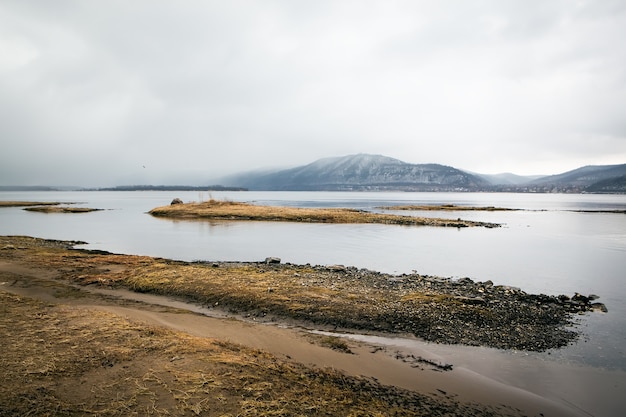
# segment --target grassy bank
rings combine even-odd
[[[68,303],[73,299],[92,296],[74,285],[78,283],[112,287],[150,284],[171,295],[177,287],[205,298],[208,294],[233,292],[242,286],[254,286],[244,297],[260,300],[271,294],[281,294],[274,302],[287,296],[276,288],[268,288],[291,275],[312,273],[307,290],[315,300],[326,299],[333,290],[337,297],[348,296],[344,289],[322,289],[328,285],[314,267],[294,267],[281,272],[279,267],[265,270],[260,279],[261,263],[256,272],[247,265],[234,265],[226,272],[223,264],[212,265],[189,264],[145,257],[70,250],[72,243],[22,237],[0,237],[0,352],[0,416],[98,415],[261,416],[293,415],[398,416],[520,416],[522,412],[510,406],[462,401],[440,390],[434,393],[419,392],[383,385],[371,378],[349,376],[332,369],[313,368],[267,352],[213,338],[207,338],[139,323],[116,314],[91,307],[90,302]],[[10,287],[38,286],[61,301],[41,301],[4,291]],[[352,356],[345,345],[331,338],[322,338],[321,343]],[[219,275],[204,274],[212,271],[225,275],[214,286],[209,282]],[[181,280],[199,278],[187,288]],[[231,288],[226,281],[238,276],[239,280]],[[306,301],[306,295],[300,291],[292,296]],[[106,303],[118,303],[115,297],[108,297]],[[136,307],[143,312],[150,307],[142,305]]]
[[[393,276],[354,268],[258,263],[189,263],[139,256],[119,255],[68,249],[67,243],[28,238],[2,237],[0,241],[0,256],[24,262],[43,268],[62,269],[66,279],[83,284],[95,284],[110,287],[124,287],[135,291],[177,296],[202,305],[224,309],[230,312],[261,319],[294,320],[327,328],[353,329],[415,335],[430,341],[529,350],[543,350],[563,346],[576,338],[576,333],[566,328],[571,323],[571,314],[593,308],[588,301],[528,294],[518,289],[467,280],[455,281],[418,275]]]

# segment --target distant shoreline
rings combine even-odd
[[[131,186],[120,186],[105,188],[98,188],[93,191],[248,191],[248,188],[238,187],[230,187],[217,185],[205,186],[192,186],[178,185],[170,186],[160,185],[156,186],[148,185],[135,185]]]
[[[172,185],[173,186],[161,185],[131,185],[127,186],[104,187],[102,188],[92,187],[54,186],[0,186],[0,192],[15,192],[28,191],[32,192],[39,191],[50,191],[54,192],[65,191],[205,191],[250,191],[246,188],[242,187],[230,187],[218,185],[202,186]]]
[[[523,189],[503,187],[497,187],[486,189],[461,189],[449,190],[445,189],[435,190],[408,190],[400,188],[396,189],[389,188],[355,189],[288,189],[264,190],[251,189],[244,187],[213,185],[209,186],[165,185],[128,185],[130,186],[98,187],[56,186],[0,186],[0,192],[56,192],[75,191],[79,192],[90,191],[118,191],[122,192],[131,191],[197,191],[201,192],[222,191],[242,191],[265,192],[350,192],[358,193],[371,192],[378,192],[382,193],[391,192],[424,193],[483,193],[506,194],[569,194],[620,195],[625,195],[626,193],[619,191],[611,192],[601,191],[561,190],[557,192],[547,189]]]

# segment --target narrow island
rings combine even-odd
[[[45,202],[25,201],[0,201],[0,207],[20,207],[43,206],[56,206],[62,204],[59,202]]]
[[[97,211],[101,211],[102,209],[83,207],[78,207],[56,206],[35,206],[31,207],[27,207],[22,209],[27,211],[47,213],[85,213]]]
[[[211,200],[203,202],[184,203],[176,199],[168,206],[158,207],[148,211],[151,216],[178,219],[226,220],[247,221],[276,221],[318,223],[365,223],[416,226],[467,227],[481,227],[492,228],[499,227],[501,224],[457,219],[431,218],[378,213],[346,208],[300,208],[256,205],[248,203],[228,201]]]
[[[392,210],[423,211],[519,211],[520,209],[489,206],[462,206],[451,204],[440,204],[436,205],[407,205],[385,206],[379,208],[386,210]]]
[[[35,212],[50,213],[85,213],[97,211],[101,211],[102,209],[82,207],[61,206],[61,204],[77,204],[75,203],[47,202],[26,201],[0,201],[0,207],[23,207],[23,210]]]
[[[1,342],[3,371],[0,375],[0,403],[6,415],[124,415],[128,414],[229,415],[304,415],[336,415],[477,416],[568,415],[568,411],[538,397],[516,396],[514,391],[497,391],[493,384],[481,391],[474,390],[480,379],[468,381],[466,391],[458,381],[452,364],[439,363],[436,359],[408,356],[333,337],[315,335],[293,327],[403,335],[410,334],[438,343],[455,343],[537,351],[561,347],[578,338],[571,326],[574,314],[603,308],[592,296],[552,296],[528,294],[519,289],[466,279],[456,280],[420,275],[392,275],[338,265],[322,266],[284,264],[276,257],[257,262],[187,262],[74,248],[84,242],[47,240],[29,237],[0,236],[0,329],[5,329]],[[153,296],[165,300],[179,300],[220,313],[224,320],[139,297]],[[452,375],[430,386],[433,371]],[[257,322],[286,323],[290,326],[256,326]]]

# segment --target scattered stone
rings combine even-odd
[[[171,203],[171,205],[184,204],[182,200],[178,198],[174,198]]]
[[[280,264],[281,262],[281,258],[277,257],[267,257],[264,262],[267,264]]]
[[[456,295],[455,300],[459,301],[465,304],[476,305],[485,305],[487,304],[486,300],[480,297],[471,297],[461,296],[457,296]]]
[[[572,296],[571,301],[586,304],[588,301],[589,303],[590,298],[582,295],[578,293],[575,293],[573,297]]]
[[[607,307],[602,303],[592,303],[591,306],[593,310],[599,310],[605,313],[609,312],[608,311]]]
[[[326,268],[332,271],[338,272],[341,271],[346,271],[347,268],[343,265],[330,265]]]

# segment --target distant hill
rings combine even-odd
[[[569,192],[626,193],[626,165],[586,166],[557,175],[545,176],[521,176],[509,173],[490,175],[467,172],[448,166],[436,164],[412,164],[382,155],[359,154],[340,157],[324,158],[303,166],[288,169],[248,172],[220,179],[222,185],[246,188],[250,190],[329,191],[469,191],[518,192]]]
[[[581,192],[626,192],[626,187],[624,187],[622,177],[626,176],[626,164],[619,165],[586,166],[566,172],[561,174],[543,177],[526,184],[527,187],[535,191]]]
[[[290,190],[294,191],[341,190],[370,190],[374,191],[387,190],[426,191],[465,191],[481,189],[490,186],[487,180],[452,167],[436,164],[412,164],[382,155],[358,154],[353,155],[320,159],[308,165],[262,174],[255,173],[239,175],[220,181],[227,185],[234,185],[254,190]]]
[[[601,193],[626,193],[626,175],[615,178],[611,178],[597,182],[586,188],[586,192]]]

